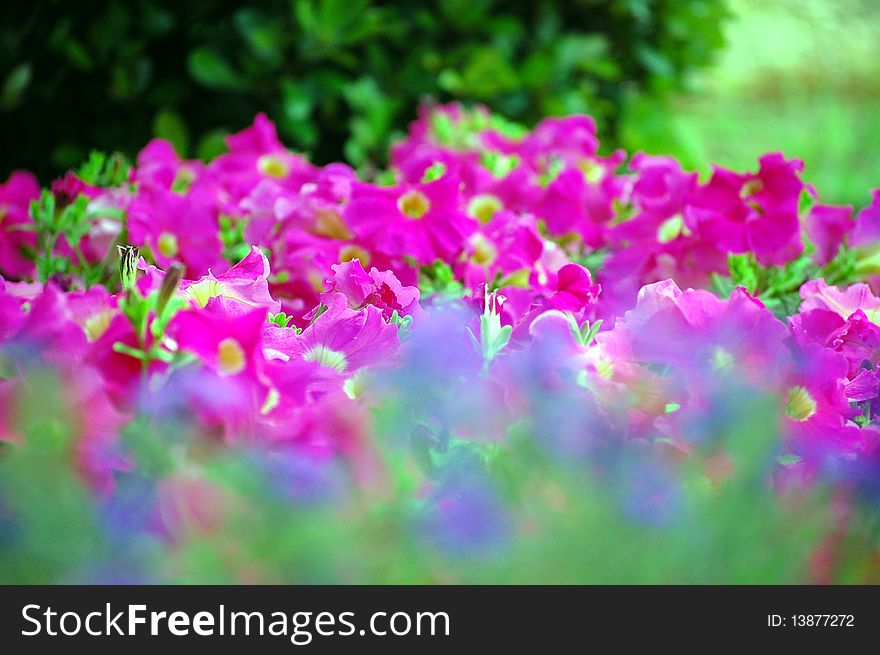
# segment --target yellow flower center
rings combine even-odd
[[[467,210],[468,214],[478,219],[481,223],[486,224],[492,219],[495,213],[503,208],[503,204],[497,196],[490,194],[482,194],[476,196],[469,202]]]
[[[430,201],[422,192],[415,190],[411,190],[400,196],[398,200],[398,208],[403,215],[413,220],[419,220],[427,213],[430,208]]]
[[[343,247],[340,251],[340,262],[346,262],[358,259],[364,268],[368,267],[371,260],[370,254],[363,248],[354,244],[350,244]]]
[[[601,181],[605,176],[605,169],[598,163],[588,159],[585,159],[578,165],[583,174],[586,181],[591,184],[595,184]]]
[[[343,386],[343,390],[350,399],[355,399],[359,397],[366,391],[369,386],[371,376],[366,369],[360,369],[350,378],[346,380]]]
[[[657,236],[658,243],[667,243],[675,239],[682,234],[688,236],[690,232],[685,224],[681,215],[677,214],[662,223],[658,229]]]
[[[220,375],[234,375],[243,371],[246,366],[246,359],[244,351],[238,341],[233,338],[227,338],[218,343],[218,364]]]
[[[472,261],[477,264],[484,265],[488,265],[494,262],[497,258],[498,254],[497,250],[493,244],[481,234],[475,233],[471,239],[471,243],[474,248],[474,252],[472,256]]]
[[[334,369],[340,373],[344,372],[347,367],[347,361],[345,355],[340,352],[332,350],[323,345],[318,345],[308,350],[304,355],[305,361],[316,362],[321,365]]]
[[[104,310],[87,319],[83,327],[89,342],[95,341],[103,335],[111,323],[113,316],[113,312],[109,310]]]
[[[712,353],[711,362],[711,367],[714,372],[726,372],[731,368],[734,362],[734,358],[731,353],[720,347],[716,347]]]
[[[281,156],[269,154],[259,158],[257,165],[259,171],[265,175],[278,179],[282,179],[288,175],[289,167]]]
[[[743,185],[740,192],[740,197],[744,200],[760,192],[763,188],[763,182],[758,178],[753,178]]]
[[[613,378],[614,372],[614,367],[610,359],[603,359],[596,360],[595,365],[596,372],[604,379],[609,381]]]
[[[157,248],[160,254],[169,258],[175,257],[179,252],[177,236],[169,232],[161,232],[157,241]]]
[[[320,209],[316,213],[315,231],[318,235],[339,240],[347,240],[352,238],[352,234],[348,229],[338,212],[332,209]]]
[[[205,279],[190,285],[186,288],[185,293],[188,297],[197,303],[201,307],[205,307],[211,298],[223,295],[223,290],[219,281],[212,279]]]
[[[812,417],[816,412],[817,404],[815,400],[807,390],[801,386],[795,386],[790,389],[785,410],[787,416],[797,421],[805,421]]]

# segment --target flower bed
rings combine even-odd
[[[392,169],[359,175],[344,163],[318,167],[283,147],[266,116],[227,140],[228,151],[208,163],[180,160],[168,142],[153,140],[132,165],[98,154],[42,192],[30,173],[16,172],[0,189],[0,374],[0,549],[4,581],[465,582],[817,582],[878,580],[877,512],[880,448],[875,424],[880,342],[877,251],[880,232],[880,192],[864,210],[827,205],[800,177],[802,164],[775,152],[760,159],[756,173],[717,169],[703,182],[668,156],[600,154],[594,123],[588,116],[546,119],[530,131],[478,109],[451,105],[423,109],[406,138],[391,149]]]

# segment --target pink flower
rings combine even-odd
[[[101,189],[87,183],[80,178],[72,171],[68,171],[63,177],[53,181],[50,188],[55,197],[57,206],[63,207],[68,205],[75,200],[80,195],[84,195],[92,199],[96,198],[103,193]]]
[[[805,187],[798,175],[804,165],[798,160],[785,160],[781,152],[761,156],[759,172],[742,174],[715,167],[712,178],[695,192],[685,210],[685,219],[689,228],[710,243],[725,251],[735,253],[754,252],[759,263],[766,266],[782,265],[798,256],[803,250],[798,213],[799,194]]]
[[[102,376],[107,394],[117,407],[128,408],[133,406],[143,383],[153,375],[163,371],[167,368],[167,364],[159,360],[153,360],[145,368],[142,361],[128,354],[115,351],[114,346],[117,342],[136,350],[140,348],[138,337],[129,319],[120,313],[116,313],[98,338],[90,343],[84,354],[84,362],[98,371]],[[152,334],[147,330],[145,348],[150,348],[153,343]]]
[[[498,210],[489,222],[471,235],[468,241],[466,252],[469,258],[459,267],[464,269],[460,274],[466,285],[473,290],[477,290],[480,285],[492,282],[499,275],[506,277],[519,275],[524,283],[533,275],[537,276],[533,269],[543,253],[544,247],[543,242],[537,230],[534,217],[530,215],[518,215],[506,210]]]
[[[222,258],[222,245],[219,234],[216,199],[209,189],[201,187],[193,188],[185,195],[154,187],[145,187],[132,199],[128,212],[129,239],[133,246],[148,247],[159,266],[166,268],[172,263],[178,261],[185,265],[187,276],[193,278],[206,274],[210,269],[223,271],[227,266]]]
[[[634,155],[629,166],[637,175],[631,191],[631,199],[643,215],[649,215],[661,220],[666,220],[681,212],[685,203],[696,186],[698,174],[685,172],[675,158],[660,156],[653,156],[639,152]]]
[[[593,283],[589,270],[577,264],[570,263],[561,267],[557,273],[552,275],[552,290],[548,290],[545,297],[534,298],[530,307],[519,318],[512,312],[502,310],[502,314],[513,318],[514,326],[512,336],[513,342],[521,342],[528,337],[530,328],[534,320],[551,309],[572,314],[576,322],[580,324],[585,320],[591,307],[595,304],[601,290],[600,286]]]
[[[620,316],[635,303],[638,292],[642,285],[672,278],[680,287],[700,288],[709,285],[712,273],[726,273],[728,265],[726,253],[692,235],[680,235],[667,242],[657,241],[652,238],[634,242],[626,247],[612,252],[599,272],[598,278],[604,288],[599,308],[599,316],[609,319]]]
[[[784,429],[791,439],[790,446],[794,452],[813,463],[822,459],[828,455],[852,453],[858,449],[861,443],[860,431],[855,425],[846,423],[854,413],[849,404],[846,394],[847,362],[841,354],[817,344],[811,344],[798,354],[797,364],[787,381],[784,398],[785,420]]]
[[[792,333],[797,343],[804,349],[811,343],[817,343],[844,355],[849,365],[847,377],[853,380],[862,370],[862,365],[866,361],[875,366],[880,360],[880,327],[870,321],[862,310],[857,310],[844,320],[838,313],[823,309],[812,309],[788,318]]]
[[[197,306],[204,307],[213,299],[218,299],[227,315],[233,316],[247,313],[256,308],[262,308],[272,313],[279,313],[282,304],[271,296],[269,289],[268,277],[270,273],[268,259],[258,247],[252,246],[251,251],[245,258],[225,272],[215,276],[209,269],[208,274],[196,281],[183,280],[179,286],[179,291]]]
[[[320,302],[320,294],[326,291],[325,280],[331,271],[331,266],[343,259],[344,247],[339,241],[314,236],[304,231],[291,230],[285,233],[283,241],[278,241],[272,251],[273,255],[272,266],[274,273],[270,282],[270,289],[273,296],[281,301],[283,311],[289,316],[293,316],[295,326],[304,327],[309,323],[303,317]]]
[[[173,318],[167,332],[176,340],[180,350],[194,353],[210,368],[223,376],[245,376],[258,381],[262,379],[263,356],[261,346],[261,335],[266,319],[266,309],[257,308],[236,316],[221,316],[201,310],[183,311]]]
[[[397,326],[387,324],[382,317],[382,313],[377,307],[370,305],[359,311],[349,309],[347,296],[340,292],[324,295],[323,301],[327,309],[316,318],[290,346],[289,354],[334,370],[348,377],[362,367],[389,363],[395,355],[399,344]]]
[[[346,297],[349,308],[357,310],[362,309],[368,305],[376,307],[381,311],[384,319],[388,321],[396,310],[400,317],[421,315],[422,311],[418,301],[420,294],[418,287],[402,285],[392,271],[380,271],[374,267],[367,274],[358,259],[331,266],[334,273],[330,281],[331,287],[330,292],[322,297],[335,293],[341,293]]]
[[[252,125],[239,133],[228,136],[226,142],[229,152],[221,155],[212,161],[208,168],[214,174],[229,196],[230,203],[235,206],[254,189],[261,180],[273,180],[292,190],[299,189],[303,183],[312,179],[314,175],[314,167],[303,158],[288,151],[278,139],[275,126],[265,114],[261,113],[256,116]]]
[[[93,342],[101,338],[109,327],[112,321],[119,313],[116,299],[104,287],[94,286],[86,291],[71,292],[67,296],[67,302],[71,317],[82,329],[88,341]]]
[[[605,241],[606,224],[614,217],[614,200],[620,196],[623,188],[622,181],[614,176],[613,171],[622,158],[603,160],[590,160],[590,169],[585,173],[581,168],[571,167],[566,168],[548,185],[544,196],[537,211],[539,217],[544,218],[551,233],[555,235],[562,235],[572,231],[580,234],[587,245],[597,248],[603,245]]]
[[[49,363],[64,369],[77,367],[82,363],[86,344],[86,337],[82,330],[72,319],[66,296],[55,284],[49,283],[44,288],[41,294],[27,304],[28,309],[16,332],[11,338],[17,343],[19,353],[28,358],[37,358],[42,362]]]
[[[10,283],[5,282],[0,276],[0,345],[18,331],[25,318],[25,311],[23,307],[23,300],[11,292]]]
[[[358,182],[353,186],[351,199],[345,210],[345,218],[351,228],[369,249],[391,256],[409,256],[424,264],[430,264],[439,259],[450,262],[461,252],[466,239],[476,228],[475,222],[463,212],[458,176],[448,174],[430,183],[383,187]]]
[[[837,314],[845,320],[858,310],[862,310],[868,319],[877,323],[880,318],[880,299],[874,295],[868,285],[861,283],[854,284],[844,289],[828,285],[823,278],[809,280],[800,287],[800,295],[803,300],[799,311],[803,313],[815,309],[823,309]]]
[[[31,201],[38,199],[40,194],[40,188],[36,179],[31,173],[24,171],[17,171],[12,173],[6,183],[0,184],[0,274],[8,278],[23,279],[32,277],[35,271],[34,264],[26,254],[26,250],[36,248],[37,234],[31,229],[32,221],[29,215],[29,209]]]
[[[671,278],[682,287],[700,287],[708,284],[712,272],[727,272],[727,254],[692,233],[683,218],[686,204],[696,186],[696,174],[684,172],[674,159],[637,153],[629,166],[637,172],[629,197],[634,216],[611,227],[607,233],[612,243],[612,251],[602,268],[599,275],[604,291],[599,314],[606,318],[613,318],[633,306],[640,286]]]
[[[836,256],[846,237],[853,229],[855,225],[852,219],[852,206],[837,206],[816,204],[811,210],[805,219],[805,228],[807,235],[816,247],[816,251],[813,256],[813,260],[820,266],[828,263]]]
[[[568,162],[575,162],[595,156],[599,143],[596,134],[596,124],[592,117],[585,115],[572,115],[563,118],[551,117],[541,120],[534,129],[524,140],[519,148],[519,152],[525,160],[531,162],[538,168],[544,168],[554,156]]]
[[[181,195],[186,195],[195,187],[209,190],[208,193],[213,194],[218,205],[227,210],[228,200],[224,191],[204,163],[197,160],[182,160],[176,152],[173,145],[164,139],[153,139],[137,155],[137,165],[132,174],[133,181],[141,190],[145,187],[173,191]]]
[[[588,269],[577,264],[568,264],[560,269],[557,275],[556,291],[546,302],[546,308],[577,313],[584,309],[589,304],[595,302],[601,290],[600,286],[593,283]]]
[[[872,192],[872,202],[857,215],[855,221],[855,226],[850,237],[849,243],[852,247],[856,247],[870,245],[880,240],[880,189],[874,189]]]
[[[737,370],[750,379],[759,381],[771,379],[782,371],[788,357],[783,344],[788,335],[786,327],[768,311],[761,301],[753,297],[741,286],[735,289],[726,301],[705,290],[681,290],[670,280],[642,287],[636,307],[625,314],[623,323],[615,327],[625,330],[631,342],[633,356],[639,361],[676,365],[693,372],[709,375],[730,369]]]

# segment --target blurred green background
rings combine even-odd
[[[665,105],[640,100],[629,105],[621,138],[626,147],[676,155],[688,166],[707,172],[711,162],[738,169],[754,168],[758,155],[774,149],[805,160],[805,177],[816,186],[824,202],[864,206],[870,201],[869,188],[880,187],[880,4],[875,0],[727,0],[733,18],[725,25],[726,44],[714,64],[691,78],[689,92],[674,95]]]
[[[316,163],[345,159],[356,165],[384,162],[389,141],[414,119],[418,103],[427,98],[483,102],[508,118],[532,124],[544,116],[587,111],[598,118],[605,134],[615,136],[625,99],[641,94],[655,95],[680,86],[689,70],[704,65],[721,44],[722,0],[583,0],[519,2],[492,0],[260,0],[244,4],[235,0],[81,0],[75,3],[56,0],[6,1],[0,4],[0,176],[17,166],[29,168],[46,178],[80,162],[94,148],[135,153],[154,133],[170,138],[184,155],[211,156],[224,132],[244,128],[258,111],[269,112],[286,144],[311,153]]]
[[[383,165],[389,142],[404,132],[421,100],[483,102],[505,117],[531,125],[545,115],[586,112],[598,117],[604,150],[616,147],[677,155],[685,165],[708,173],[710,162],[741,169],[752,168],[761,153],[775,149],[806,160],[806,175],[827,202],[867,204],[869,188],[880,185],[880,12],[875,0],[578,0],[523,3],[492,0],[429,0],[421,3],[373,0],[262,0],[244,5],[234,0],[84,0],[76,3],[40,0],[1,3],[0,15],[0,178],[16,168],[33,169],[44,181],[81,162],[92,148],[135,153],[153,134],[170,138],[184,155],[210,157],[222,147],[222,134],[245,126],[259,110],[276,120],[282,140],[320,163],[343,159],[357,166]]]

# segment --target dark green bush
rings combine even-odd
[[[266,110],[277,123],[284,142],[311,153],[318,163],[343,158],[360,165],[382,155],[390,138],[413,118],[416,104],[425,97],[485,102],[504,115],[528,123],[546,115],[586,111],[596,116],[612,139],[622,102],[636,93],[657,93],[680,85],[689,69],[705,64],[721,43],[720,24],[725,15],[724,0],[571,0],[556,2],[497,2],[490,0],[371,1],[367,0],[265,0],[246,3],[228,0],[101,0],[13,2],[0,3],[0,177],[14,168],[30,168],[45,178],[81,161],[92,147],[132,153],[155,133],[171,139],[185,155],[206,155],[217,149],[221,133],[247,125],[257,111]]]

